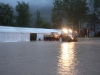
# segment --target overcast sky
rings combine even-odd
[[[53,5],[53,1],[55,0],[0,0],[1,4],[2,3],[8,4],[14,7],[17,5],[17,1],[21,2],[24,1],[26,3],[30,2],[29,3],[29,7],[30,5],[31,12],[36,13],[37,9],[38,10],[40,11],[42,15],[40,16],[44,17],[42,18],[49,22],[50,20],[51,13],[51,9]]]
[[[21,1],[19,2],[23,1],[27,3],[29,2],[29,5],[40,6],[40,7],[43,6],[50,6],[51,5],[52,7],[53,3],[53,0],[0,0],[0,2],[4,3],[8,3],[12,6],[16,6],[17,2],[17,1]]]

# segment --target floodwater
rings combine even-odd
[[[78,42],[68,42],[50,41],[42,41],[24,42],[19,42],[13,43],[15,42],[9,43],[0,43],[0,75],[100,75],[100,40],[99,38],[85,39],[80,39],[79,37]]]

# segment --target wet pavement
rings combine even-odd
[[[78,42],[68,42],[50,41],[43,41],[23,42],[1,43],[0,44],[0,75],[100,75],[100,39],[98,38],[94,38],[88,39],[80,38],[79,37]]]

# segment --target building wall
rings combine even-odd
[[[30,33],[21,33],[21,41],[30,41]]]
[[[30,35],[31,33],[36,34],[37,34],[37,36],[36,40],[39,41],[40,38],[42,42],[43,40],[44,42],[44,34],[50,34],[51,32],[55,32],[62,33],[59,31],[54,29],[50,29],[36,28],[24,28],[14,27],[0,26],[0,42],[15,42],[26,41],[30,41]]]
[[[21,41],[21,33],[9,32],[0,32],[0,42],[16,42]]]
[[[42,33],[38,33],[37,36],[37,40],[38,42],[40,38],[41,41],[44,41],[44,34]]]

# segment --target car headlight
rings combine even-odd
[[[65,33],[68,33],[68,30],[67,29],[63,29],[64,34]]]
[[[73,30],[69,29],[69,32],[72,33],[72,31]]]
[[[75,38],[71,37],[72,40]]]

